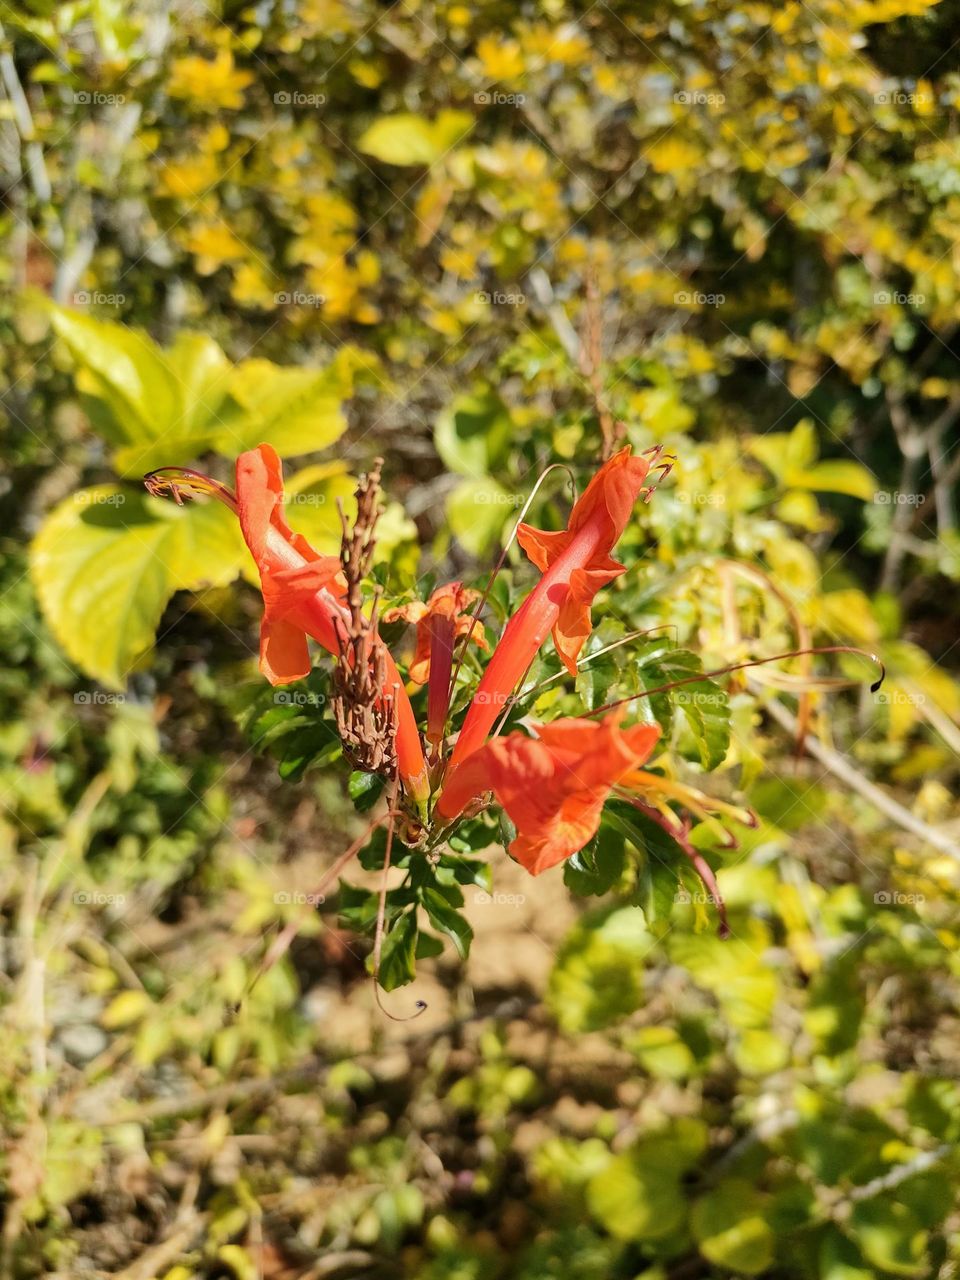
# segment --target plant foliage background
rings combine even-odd
[[[37,2],[3,6],[0,63],[3,445],[0,730],[3,1060],[2,1274],[214,1277],[399,1276],[468,1280],[502,1277],[952,1277],[959,1263],[957,1209],[958,608],[960,72],[954,0],[444,5],[337,0],[216,6]],[[723,681],[730,700],[674,702],[673,742],[714,796],[745,795],[761,825],[718,857],[735,936],[721,942],[699,884],[666,870],[648,833],[606,829],[589,856],[534,882],[506,860],[493,829],[460,912],[434,908],[447,944],[387,1006],[401,1018],[426,999],[418,1021],[392,1023],[377,1012],[355,932],[377,878],[360,869],[235,1012],[278,922],[295,918],[323,870],[363,827],[322,721],[323,678],[274,693],[255,677],[258,595],[244,546],[220,507],[161,505],[138,485],[150,467],[198,461],[224,477],[236,452],[268,439],[287,461],[290,521],[331,552],[358,472],[380,452],[390,495],[377,569],[398,599],[455,576],[482,579],[543,466],[560,459],[586,477],[616,421],[638,450],[662,441],[679,462],[622,543],[631,571],[606,600],[595,649],[634,628],[651,631],[626,664],[614,654],[583,672],[579,693],[596,707],[623,681],[663,682],[695,652],[707,668],[813,643],[862,645],[880,654],[890,675],[880,694],[813,688],[810,725],[835,754],[796,761],[789,731],[803,667]],[[515,552],[491,602],[500,616],[530,581]],[[533,514],[555,525],[567,502],[561,483],[542,489]],[[557,685],[535,704],[550,716],[565,708]],[[558,670],[549,652],[530,686]]]

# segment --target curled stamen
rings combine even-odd
[[[184,505],[184,499],[199,496],[211,497],[221,502],[236,514],[237,502],[234,492],[226,485],[194,469],[175,467],[164,467],[145,474],[143,481],[148,493],[156,497],[169,497],[179,505]]]

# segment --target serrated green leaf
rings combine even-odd
[[[407,911],[395,921],[383,938],[380,961],[379,980],[381,987],[386,991],[391,991],[413,980],[415,976],[415,963],[418,932],[415,911]]]
[[[370,810],[376,803],[382,794],[384,787],[384,779],[378,775],[358,770],[351,773],[348,784],[349,796],[358,812],[364,813]]]
[[[428,917],[433,927],[451,939],[461,959],[468,957],[473,935],[473,930],[467,921],[453,905],[446,899],[439,888],[427,888],[423,891],[421,900]]]

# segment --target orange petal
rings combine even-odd
[[[558,654],[571,675],[577,675],[577,658],[592,629],[591,607],[595,594],[626,570],[624,566],[607,558],[605,567],[592,569],[575,569],[571,574],[568,588],[553,630],[554,643]]]
[[[517,541],[530,560],[541,572],[545,572],[570,543],[571,535],[567,530],[555,532],[542,531],[526,523],[520,523],[517,528]]]

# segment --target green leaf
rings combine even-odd
[[[204,334],[182,333],[167,353],[141,331],[50,304],[52,326],[71,354],[75,367],[75,381],[89,408],[92,422],[114,449],[114,463],[121,474],[138,477],[154,467],[191,461],[212,446],[218,430],[218,418],[227,393],[230,366],[218,345]]]
[[[761,1198],[747,1181],[729,1178],[693,1206],[691,1224],[701,1252],[711,1263],[747,1275],[758,1275],[770,1265],[774,1256],[774,1233],[763,1215]]]
[[[593,1177],[588,1185],[587,1198],[590,1212],[615,1238],[627,1241],[658,1240],[670,1235],[682,1225],[686,1212],[686,1201],[677,1177],[646,1158],[641,1145],[634,1151],[617,1156],[599,1173]]]
[[[911,1209],[898,1201],[887,1198],[876,1197],[855,1205],[848,1224],[849,1232],[862,1251],[866,1259],[876,1267],[900,1276],[921,1277],[928,1274],[926,1259],[928,1234]]]
[[[30,546],[30,569],[44,615],[64,651],[81,670],[112,688],[121,688],[130,672],[144,663],[165,606],[176,590],[226,585],[235,578],[245,553],[236,519],[218,503],[197,503],[181,507],[148,497],[145,493],[104,484],[72,495],[50,513]]]
[[[379,983],[386,992],[411,982],[415,976],[415,961],[418,932],[415,911],[407,911],[398,918],[383,938],[380,962]]]
[[[384,779],[378,775],[358,770],[351,773],[348,784],[349,796],[358,812],[365,813],[373,807],[382,794],[384,786]]]
[[[368,128],[357,142],[358,149],[386,163],[401,166],[431,166],[441,159],[449,149],[455,145],[469,133],[473,124],[473,117],[467,111],[443,110],[432,122],[421,116],[410,113],[402,113],[381,117]]]
[[[601,895],[610,891],[619,881],[623,875],[625,862],[625,841],[621,832],[608,826],[602,826],[595,839],[583,849],[568,859],[564,866],[564,881],[568,888],[581,895]]]
[[[320,555],[339,555],[342,529],[338,509],[340,503],[348,520],[355,519],[357,478],[349,474],[345,463],[337,461],[310,465],[285,478],[286,517],[293,529],[303,534]],[[377,524],[374,563],[388,561],[401,544],[416,541],[417,534],[416,525],[406,515],[399,503],[386,503]]]
[[[503,461],[512,439],[513,425],[509,411],[500,396],[490,390],[460,394],[438,416],[434,433],[434,444],[448,469],[475,480],[485,477]]]
[[[430,921],[434,928],[450,937],[461,959],[468,957],[473,935],[473,930],[465,918],[446,900],[438,889],[427,887],[422,894],[422,902]]]
[[[302,367],[284,367],[258,358],[244,361],[234,369],[229,381],[229,391],[233,404],[230,412],[223,414],[214,436],[215,446],[231,457],[262,442],[271,444],[283,458],[324,449],[338,439],[347,427],[341,403],[351,389],[340,366],[335,364],[319,370]]]
[[[728,695],[717,683],[705,677],[701,680],[691,679],[666,693],[671,710],[681,712],[688,731],[689,742],[680,741],[680,752],[685,758],[697,760],[704,770],[714,769],[722,763],[729,748],[730,736],[730,712]],[[653,688],[694,676],[703,669],[701,658],[692,652],[657,641],[642,647],[636,659],[637,668],[642,677],[644,687]],[[664,725],[665,732],[670,729],[670,716],[664,717],[662,703],[655,703],[656,716]]]
[[[516,510],[507,492],[491,478],[462,481],[447,498],[447,517],[450,528],[466,551],[475,556],[481,556],[499,539],[507,521]]]
[[[877,491],[878,486],[876,478],[862,465],[852,460],[837,459],[823,461],[803,471],[788,470],[784,477],[785,484],[790,488],[843,494],[869,502]]]

